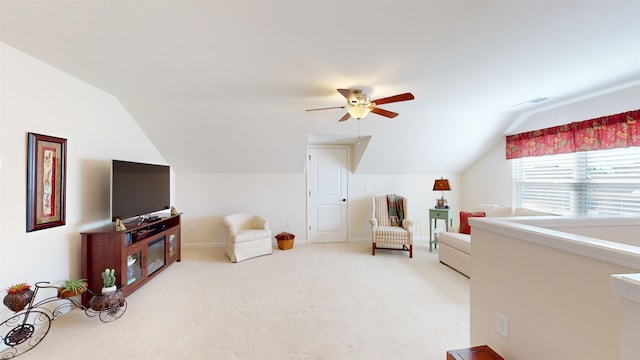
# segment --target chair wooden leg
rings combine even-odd
[[[375,256],[375,254],[376,244],[374,243],[372,243],[372,255]]]
[[[410,254],[410,258],[414,257],[413,256],[413,246],[411,243],[409,250]]]

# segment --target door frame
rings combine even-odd
[[[350,206],[351,190],[351,145],[329,145],[316,144],[307,146],[307,153],[305,159],[306,186],[305,187],[306,209],[306,232],[307,244],[311,244],[310,233],[310,204],[309,188],[310,184],[309,173],[310,149],[329,148],[339,148],[346,149],[347,155],[346,173],[347,179],[347,192],[346,199],[347,197],[346,209],[347,213],[346,226],[346,242],[348,243],[350,239],[350,233],[349,220],[350,214],[349,210]]]

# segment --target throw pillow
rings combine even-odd
[[[465,234],[469,234],[471,233],[471,229],[468,222],[468,218],[473,217],[484,217],[486,216],[485,212],[468,212],[460,211],[460,228],[459,232]]]

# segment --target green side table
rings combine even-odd
[[[444,220],[446,225],[446,230],[449,231],[449,226],[453,226],[453,210],[450,208],[433,208],[429,210],[429,251],[432,252],[433,247],[437,247],[437,241],[433,241],[433,232],[437,227],[437,220]]]

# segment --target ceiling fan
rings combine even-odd
[[[377,107],[378,105],[410,100],[414,100],[414,95],[410,93],[405,93],[379,99],[375,100],[370,100],[368,95],[362,89],[337,89],[337,91],[347,99],[347,105],[331,107],[308,109],[305,111],[312,111],[332,109],[347,109],[347,113],[339,120],[340,122],[345,121],[352,117],[358,120],[363,118],[371,112],[390,118],[397,117],[398,113],[382,109]]]

